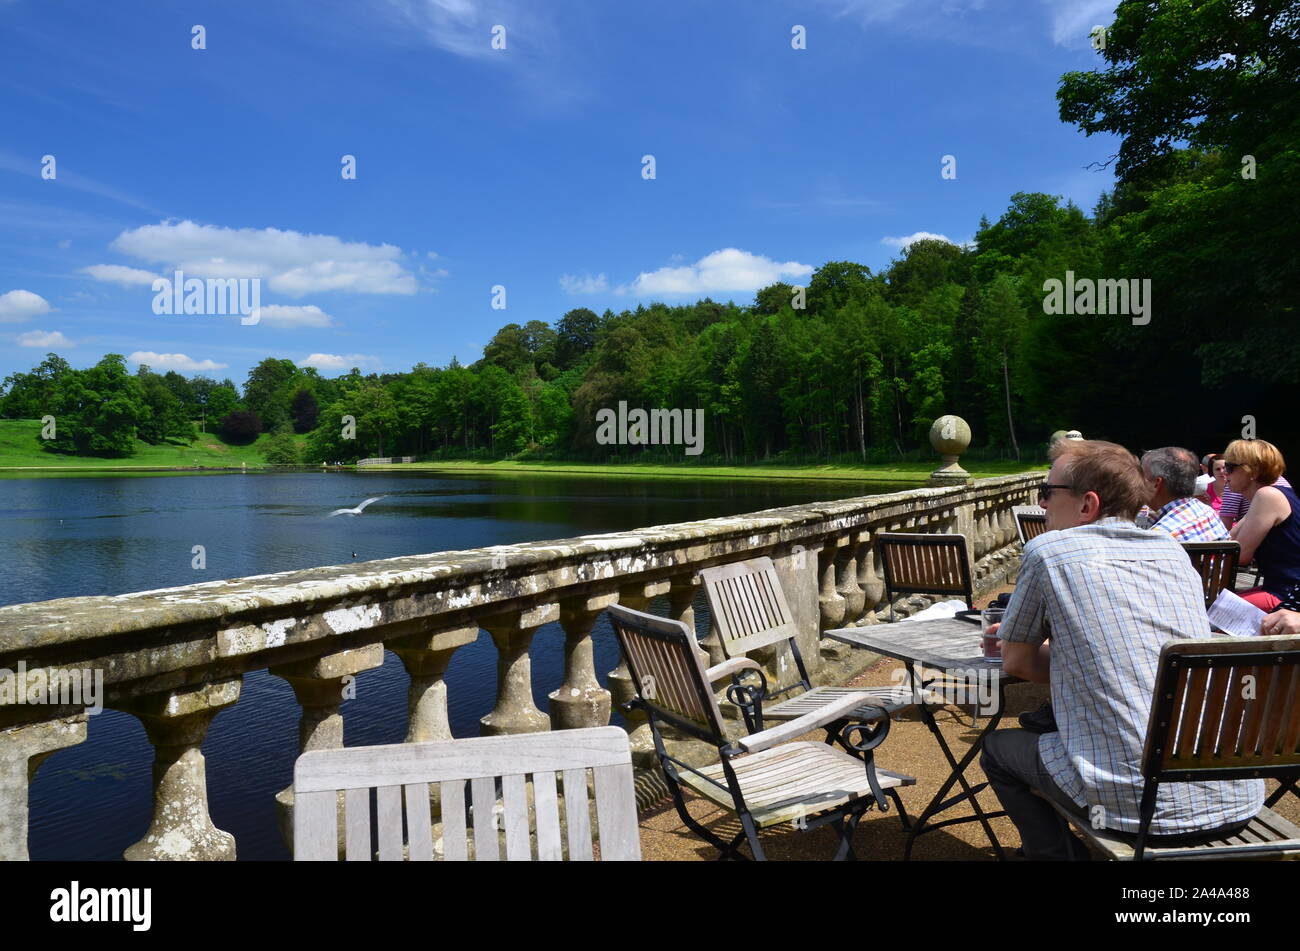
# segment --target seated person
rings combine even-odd
[[[1260,569],[1261,581],[1259,587],[1242,594],[1243,598],[1266,612],[1279,606],[1283,592],[1300,582],[1300,499],[1289,485],[1280,485],[1279,478],[1285,467],[1283,456],[1272,444],[1262,440],[1235,440],[1224,453],[1229,488],[1241,494],[1250,503],[1246,515],[1232,527],[1231,534],[1241,545],[1240,563],[1244,565],[1254,560]]]
[[[1209,505],[1195,498],[1198,464],[1196,457],[1188,449],[1167,447],[1146,452],[1140,461],[1143,475],[1150,488],[1148,503],[1155,513],[1152,528],[1164,531],[1180,542],[1199,541],[1224,541],[1231,537],[1219,517]]]
[[[1251,501],[1241,493],[1232,491],[1226,479],[1226,459],[1220,463],[1224,468],[1225,480],[1218,509],[1220,516],[1226,527],[1231,528],[1248,513]],[[1274,485],[1281,488],[1293,488],[1284,476],[1279,475]]]
[[[1216,513],[1220,513],[1224,494],[1227,490],[1226,483],[1226,475],[1223,457],[1218,454],[1214,454],[1209,457],[1210,461],[1210,474],[1213,480],[1207,491],[1208,502]]]
[[[1300,585],[1295,585],[1282,594],[1280,606],[1262,619],[1260,635],[1265,636],[1300,636]]]
[[[1053,808],[1034,789],[1091,822],[1124,834],[1138,831],[1143,780],[1141,763],[1160,650],[1169,638],[1209,636],[1201,581],[1180,545],[1166,533],[1139,529],[1131,522],[1150,489],[1137,460],[1123,447],[1102,441],[1062,442],[1052,451],[1053,467],[1040,491],[1049,529],[1026,545],[1015,593],[1000,630],[1005,673],[1050,685],[1059,731],[1040,735],[1017,729],[996,730],[986,737],[981,764],[1002,805],[1020,831],[1025,857],[1036,860],[1087,858],[1087,850]],[[1265,798],[1262,779],[1194,783],[1160,789],[1149,839],[1152,845],[1173,845],[1234,834],[1259,812]]]

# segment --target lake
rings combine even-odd
[[[778,480],[592,478],[534,474],[487,476],[382,471],[275,474],[232,473],[0,479],[0,605],[82,595],[106,595],[351,562],[625,530],[901,489],[907,485]],[[30,855],[35,860],[115,860],[147,830],[150,821],[152,748],[136,718],[108,709],[91,719],[87,742],[50,756],[31,785]],[[273,795],[290,784],[298,746],[298,707],[288,683],[259,670],[245,676],[239,703],[216,715],[205,741],[210,809],[215,826],[235,835],[240,860],[290,859],[277,828]],[[344,703],[345,740],[348,746],[400,742],[405,734],[407,675],[391,652],[382,667],[357,676],[357,698]],[[455,736],[478,735],[479,719],[494,706],[496,651],[485,631],[476,643],[456,652],[447,673],[450,718]],[[563,673],[563,631],[554,623],[540,629],[532,644],[535,703],[543,712]],[[618,662],[617,647],[603,617],[594,630],[596,669],[602,685]],[[326,517],[330,511],[383,495],[359,516]],[[708,613],[701,594],[696,606],[698,627],[704,631]],[[195,569],[195,546],[202,546],[206,568]]]

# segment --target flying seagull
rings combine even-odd
[[[374,502],[386,497],[386,495],[367,499],[355,508],[341,508],[331,512],[328,517],[343,515],[360,515],[365,508]]]

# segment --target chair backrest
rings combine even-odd
[[[1012,510],[1015,520],[1018,534],[1022,545],[1038,535],[1046,532],[1046,512],[1039,506],[1014,506]]]
[[[1169,641],[1161,651],[1143,758],[1144,777],[1162,782],[1186,782],[1255,777],[1300,777],[1300,637],[1245,637]]]
[[[588,769],[593,774],[601,860],[640,860],[640,848],[629,736],[618,726],[431,742],[312,751],[300,755],[294,769],[294,860],[336,860],[339,854],[338,793],[343,792],[346,859],[369,860],[373,857],[371,789],[375,789],[375,817],[379,860],[434,859],[429,784],[440,783],[444,859],[468,860],[471,838],[475,860],[499,860],[502,838],[508,860],[532,860],[547,860],[561,860],[566,850],[572,860],[592,860],[593,841],[588,798]],[[563,826],[556,776],[562,776]],[[466,783],[472,808],[466,809]]]
[[[612,604],[607,610],[639,699],[648,712],[700,738],[719,745],[726,742],[722,715],[701,663],[694,636],[682,622],[655,616]]]
[[[1206,606],[1209,607],[1224,589],[1231,590],[1235,584],[1240,554],[1240,544],[1235,541],[1213,541],[1209,542],[1182,542],[1183,546],[1203,582]]]
[[[891,602],[896,593],[960,594],[969,609],[973,601],[972,576],[966,539],[962,534],[916,533],[881,533],[876,542],[882,560],[887,600]]]
[[[708,568],[701,571],[713,619],[724,654],[728,657],[744,656],[749,651],[790,640],[796,636],[796,627],[790,607],[771,558],[765,556],[747,561]]]

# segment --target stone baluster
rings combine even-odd
[[[878,623],[879,618],[875,612],[884,595],[884,581],[878,561],[878,553],[873,543],[873,532],[864,530],[859,535],[860,543],[857,556],[858,580],[859,586],[864,593],[864,614],[862,621],[863,625]]]
[[[388,645],[402,662],[410,678],[408,690],[408,720],[405,742],[412,743],[450,740],[454,738],[450,725],[445,674],[455,651],[476,641],[480,632],[478,626],[465,626],[406,636],[394,640]]]
[[[565,634],[565,675],[562,685],[549,695],[552,722],[555,729],[570,729],[603,726],[609,723],[611,711],[611,693],[599,685],[595,672],[591,631],[600,613],[618,600],[615,593],[566,598],[560,602],[560,622]]]
[[[283,679],[290,685],[301,708],[299,727],[300,753],[323,749],[339,749],[344,747],[342,702],[355,696],[355,675],[381,666],[384,659],[384,646],[377,643],[321,656],[269,667],[268,672]],[[287,845],[292,849],[294,792],[292,783],[275,795],[279,826]]]
[[[29,859],[28,846],[29,819],[28,814],[29,786],[40,765],[54,752],[83,742],[87,735],[88,714],[82,713],[51,720],[11,727],[0,731],[0,861],[25,861]]]
[[[996,550],[998,542],[994,510],[989,502],[985,501],[981,506],[980,532],[983,550],[981,557],[988,555]]]
[[[155,751],[153,770],[153,817],[145,837],[126,849],[123,856],[130,861],[172,860],[235,860],[236,846],[233,835],[214,827],[208,810],[205,759],[200,748],[213,718],[222,709],[238,701],[242,677],[178,688],[167,692],[119,701],[113,706],[140,719]]]
[[[682,622],[693,634],[697,634],[694,607],[695,597],[703,581],[697,572],[674,577],[670,580],[669,599],[669,616],[675,620]],[[702,643],[696,640],[701,662],[706,668],[725,659],[715,633],[711,626],[710,636]]]
[[[836,589],[836,563],[838,559],[840,547],[848,539],[827,538],[819,554],[820,590],[818,598],[822,631],[839,628],[845,618],[846,606],[844,598]]]
[[[651,767],[658,763],[647,715],[638,709],[630,712],[623,711],[623,705],[637,695],[625,659],[621,657],[619,665],[609,673],[608,680],[613,702],[624,716],[627,724],[634,763],[638,766]],[[622,587],[619,593],[619,604],[631,609],[647,613],[652,598],[669,592],[671,584],[668,580],[642,582]]]
[[[857,556],[859,547],[851,536],[844,539],[844,544],[837,549],[835,561],[836,569],[836,593],[843,599],[845,607],[843,621],[843,626],[858,626],[862,617],[866,599],[865,593],[858,583]]]
[[[498,735],[548,731],[551,718],[536,707],[533,697],[529,648],[536,631],[545,624],[560,619],[559,605],[552,603],[509,612],[485,619],[482,624],[492,637],[498,651],[498,681],[496,705],[492,711],[481,719],[483,735]]]
[[[455,651],[476,641],[480,633],[478,626],[465,626],[405,636],[390,641],[388,645],[401,661],[410,678],[407,703],[408,718],[405,742],[412,743],[444,741],[454,739],[450,724],[445,674]],[[440,816],[440,783],[429,783],[429,795],[434,817]]]

